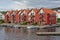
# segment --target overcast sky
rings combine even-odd
[[[33,8],[39,8],[43,7],[50,8],[60,7],[60,1],[58,0],[0,0],[0,10],[5,10],[16,9],[20,9]]]

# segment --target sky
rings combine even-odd
[[[51,8],[60,7],[60,0],[0,0],[0,10],[12,10],[21,9],[34,8],[42,8],[40,7]]]

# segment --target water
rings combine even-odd
[[[22,28],[20,29],[15,28],[17,29],[7,28],[5,28],[1,27],[0,30],[0,40],[60,40],[60,36],[37,36],[35,33],[35,29],[32,30],[24,28],[23,30]]]

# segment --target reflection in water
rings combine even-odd
[[[26,28],[7,28],[8,27],[0,28],[0,40],[57,40],[56,38],[57,38],[58,36],[38,36],[35,34],[35,31],[36,31],[34,28],[32,31],[31,29],[26,29]],[[58,40],[59,40],[59,39]]]

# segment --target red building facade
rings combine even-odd
[[[20,11],[17,10],[9,11],[5,14],[5,22],[8,23],[8,22],[13,23],[19,23],[24,22],[31,23],[44,24],[44,25],[47,24],[45,25],[50,24],[56,24],[56,14],[53,10],[45,8],[38,9],[36,8],[32,8],[34,9],[29,10],[31,9],[18,10]]]

